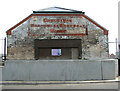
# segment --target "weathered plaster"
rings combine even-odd
[[[31,24],[37,24],[35,25],[42,24],[46,24],[44,21],[43,23],[43,18],[45,18],[45,16],[38,16],[37,16],[35,21],[34,18],[36,17],[32,17],[22,24],[16,28],[12,31],[12,34],[7,36],[7,43],[8,54],[7,58],[10,59],[34,59],[34,39],[82,39],[82,58],[84,59],[101,58],[108,58],[109,51],[108,46],[108,35],[104,35],[104,31],[96,26],[86,19],[84,18],[80,19],[79,20],[77,16],[74,16],[72,19],[72,21],[75,21],[71,23],[70,21],[68,24],[73,24],[86,25],[87,23],[88,31],[88,35],[82,36],[59,36],[53,35],[55,34],[50,35],[50,28],[53,28],[55,27],[45,27],[47,28],[41,27],[31,27]],[[78,28],[72,27],[59,27],[61,28],[56,27],[55,28],[56,29],[62,29],[70,30],[71,33],[74,32],[72,33],[77,32],[75,33],[79,32],[80,28]],[[55,18],[52,16],[46,16],[48,18]],[[71,17],[61,17],[63,18],[67,18],[69,19]],[[47,23],[48,24],[55,24],[55,22],[51,23]],[[85,27],[82,27],[81,30],[82,28],[85,32]],[[45,34],[45,36],[41,36],[41,34]],[[54,17],[57,18],[62,18],[60,17]],[[36,34],[35,35],[35,36],[32,35]],[[57,24],[59,24],[58,22]]]

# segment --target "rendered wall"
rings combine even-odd
[[[82,41],[82,57],[83,59],[102,58],[108,58],[109,53],[108,44],[108,35],[104,35],[104,31],[95,25],[85,18],[84,17],[76,16],[39,16],[35,16],[37,17],[32,16],[32,17],[14,29],[12,30],[11,35],[7,35],[7,43],[8,43],[7,47],[8,51],[7,59],[22,59],[34,59],[34,40],[37,39],[75,39],[81,39]],[[68,19],[68,21],[62,22],[55,22],[57,21],[51,22],[47,22],[44,20],[45,18],[52,19]],[[79,35],[80,33],[81,33],[85,34],[86,28],[88,31],[88,35]],[[54,29],[57,31],[52,30],[50,29]],[[75,35],[75,34],[79,34],[77,35]],[[73,34],[73,35],[69,35],[72,34]],[[61,25],[62,24],[64,25]],[[47,26],[48,25],[50,26]],[[66,31],[63,31],[64,30]]]
[[[83,80],[100,80],[107,79],[105,80],[111,79],[115,79],[115,76],[116,78],[118,72],[116,68],[117,63],[116,65],[117,60],[113,60],[115,59],[111,60],[40,60],[36,61],[32,60],[33,61],[29,60],[11,60],[5,61],[5,66],[3,68],[2,76],[3,80],[27,80],[31,81],[35,80],[46,81],[44,80],[51,81],[61,81],[59,80],[68,81],[73,81],[78,80],[76,81]]]

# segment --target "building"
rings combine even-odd
[[[76,59],[80,58],[81,59],[100,58],[108,58],[109,54],[108,41],[108,30],[103,27],[87,16],[81,11],[71,10],[57,7],[53,7],[46,10],[37,11],[33,11],[33,13],[23,20],[11,28],[5,33],[7,33],[8,45],[7,44],[8,52],[7,59],[36,59],[47,58],[68,59],[76,58]],[[57,57],[53,57],[50,52],[57,48],[57,49],[61,49],[61,56]],[[75,58],[74,52],[77,52]],[[46,45],[46,42],[50,42],[48,43]],[[42,52],[42,54],[40,53],[38,52]],[[55,11],[50,11],[53,10]],[[78,43],[79,40],[79,45]]]
[[[7,61],[4,63],[7,64],[4,68],[3,76],[4,74],[4,80],[76,80],[107,79],[114,79],[115,77],[115,66],[114,66],[115,61],[113,60],[111,61],[106,60],[107,59],[109,58],[108,35],[108,30],[103,27],[85,14],[85,12],[74,10],[57,7],[53,7],[45,9],[36,11],[35,11],[30,15],[11,28],[6,32],[7,36]],[[16,77],[12,77],[12,73],[17,75],[14,76]],[[113,65],[109,64],[109,62],[112,62]],[[110,68],[112,72],[107,71],[109,70]],[[11,68],[14,66],[16,69]],[[107,67],[106,69],[106,64],[109,68],[109,69]],[[9,78],[7,75],[9,72]],[[106,63],[104,64],[103,64],[105,60]],[[18,74],[15,72],[19,72]],[[28,72],[29,74],[25,73]],[[43,67],[41,68],[38,67]],[[44,70],[45,72],[42,71]],[[30,77],[28,78],[25,77]]]

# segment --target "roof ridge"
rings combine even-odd
[[[55,5],[55,8],[57,8],[66,10],[77,11],[79,10],[67,9],[68,8],[56,7]]]
[[[70,9],[60,7],[52,6],[54,7],[50,7],[42,9],[35,11],[35,12],[48,11],[56,11],[56,12],[59,11],[74,12],[82,12],[82,11]],[[59,10],[57,10],[57,9],[58,9]]]

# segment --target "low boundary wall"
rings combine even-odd
[[[118,74],[116,64],[117,66],[117,60],[113,59],[108,59],[104,60],[9,60],[5,61],[5,66],[3,67],[2,76],[3,81],[10,80],[18,80],[31,81],[35,80],[36,81],[71,81],[88,80],[102,80],[115,79],[115,78]]]

